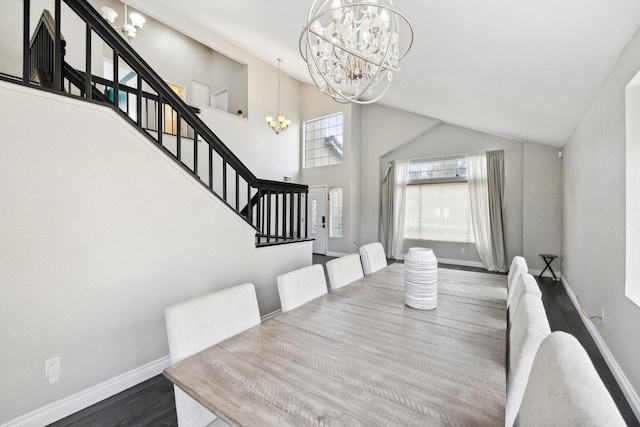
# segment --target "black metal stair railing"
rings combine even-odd
[[[106,21],[86,0],[56,0],[54,17],[45,10],[32,36],[30,32],[30,0],[24,0],[23,67],[22,84],[46,88],[71,96],[109,105],[166,153],[191,175],[256,229],[256,245],[284,243],[306,239],[307,235],[303,220],[306,216],[308,187],[304,185],[258,179],[198,117],[196,109],[187,105]],[[91,53],[92,39],[96,35],[112,50],[113,80],[92,75]],[[61,1],[85,23],[85,40],[65,40],[61,33]],[[65,61],[65,47],[74,41],[85,45],[85,70],[77,70]],[[118,75],[121,65],[133,71],[124,79]]]

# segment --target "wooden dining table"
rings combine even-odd
[[[404,264],[392,264],[385,268],[276,317],[164,369],[164,374],[175,384],[229,424],[243,426],[503,426],[505,409],[506,357],[506,275],[438,268],[438,308],[431,310],[417,310],[404,305]]]

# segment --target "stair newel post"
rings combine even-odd
[[[91,42],[92,38],[91,31],[92,31],[91,26],[87,23],[85,27],[86,28],[85,57],[85,88],[84,86],[85,97],[88,99],[92,99],[92,66],[91,62],[92,52]]]
[[[305,192],[305,216],[304,214],[305,221],[306,223],[308,216],[308,192]],[[305,223],[305,238],[308,238],[308,225],[307,227]]]
[[[297,224],[297,229],[296,233],[298,239],[301,237],[301,219],[302,215],[301,210],[301,204],[302,192],[297,192],[297,214],[296,218]]]
[[[29,46],[30,34],[30,0],[23,0],[23,84],[29,84],[30,80],[30,50]]]
[[[54,64],[54,87],[56,90],[63,91],[63,82],[62,78],[63,60],[64,53],[62,49],[61,34],[61,0],[55,0],[55,28],[54,51],[53,66]]]

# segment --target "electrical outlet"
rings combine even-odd
[[[605,322],[605,312],[604,308],[601,308],[601,318],[603,325]]]
[[[58,356],[53,358],[45,360],[45,378],[48,379],[49,384],[55,383],[59,380],[60,372],[60,357]]]
[[[464,254],[465,253],[465,249],[466,248],[462,247],[460,249],[461,254]]]

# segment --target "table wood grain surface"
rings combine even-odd
[[[455,426],[504,426],[506,368],[506,276],[438,268],[438,304],[436,309],[427,311],[413,309],[404,305],[403,264],[392,264],[384,269],[279,316],[188,358],[166,369],[163,373],[174,383],[231,425],[248,426]]]

